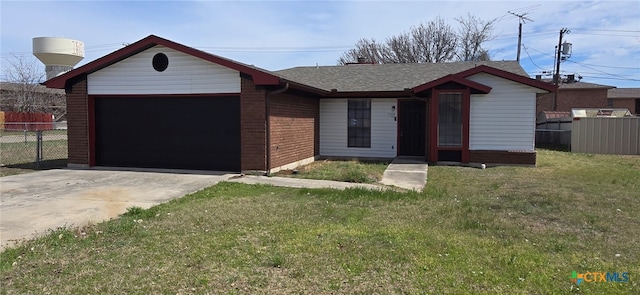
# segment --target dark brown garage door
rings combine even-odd
[[[235,171],[240,171],[240,108],[239,97],[104,97],[95,99],[95,158],[97,166],[158,168]]]

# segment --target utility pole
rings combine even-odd
[[[520,62],[521,45],[522,41],[522,25],[527,22],[525,21],[529,21],[534,22],[530,18],[526,17],[527,13],[519,14],[514,13],[514,12],[509,11],[507,12],[519,18],[519,31],[518,38],[517,57],[517,61]]]
[[[570,33],[570,30],[566,28],[562,28],[560,31],[559,38],[559,42],[557,47],[556,48],[556,66],[555,73],[553,77],[555,87],[556,85],[557,87],[560,83],[560,64],[562,57],[562,41],[564,34],[566,34]],[[553,111],[557,111],[557,90],[555,91],[553,102]]]

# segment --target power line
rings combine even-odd
[[[575,33],[574,31],[574,34],[581,35],[586,35],[599,36],[603,36],[620,37],[631,37],[633,38],[640,37],[640,35],[628,35],[610,34],[605,34],[587,33],[583,33],[579,32]]]
[[[533,65],[540,69],[544,71],[548,71],[543,68],[537,65],[533,60],[527,50],[527,48],[523,43],[523,48],[529,59]]]
[[[603,29],[599,29],[583,28],[579,28],[575,30],[595,31],[612,32],[621,32],[636,33],[640,33],[640,30],[621,30]]]
[[[640,70],[640,67],[625,67],[615,66],[597,65],[583,63],[583,65],[599,67],[609,68],[622,69],[639,70]]]
[[[600,72],[588,72],[580,71],[581,74],[591,75],[589,74],[596,75],[600,75],[604,73]],[[626,75],[617,75],[621,77],[629,78],[634,79],[630,77],[634,76],[632,75],[634,74],[630,74]]]
[[[640,81],[640,79],[636,79],[623,76],[622,75],[614,74],[603,71],[591,67],[589,66],[602,67],[611,67],[613,66],[605,66],[586,64],[578,62],[576,62],[568,59],[564,61],[568,61],[592,70],[594,70],[602,74],[611,75],[609,76],[619,77],[615,79],[621,80],[632,81]],[[531,47],[528,47],[528,48],[540,53],[551,57],[551,55]],[[627,69],[639,69],[637,68],[627,68],[621,67],[619,68]],[[538,66],[534,64],[534,65],[542,70],[545,70]],[[612,67],[614,68],[618,68],[619,67]],[[525,51],[527,47],[525,46]]]
[[[601,73],[607,75],[619,77],[627,79],[634,81],[640,81],[640,79],[627,78],[627,77],[602,71],[591,67],[587,66],[584,64],[570,60],[565,60],[582,66]]]
[[[616,80],[623,81],[640,81],[639,79],[625,78],[604,77],[600,76],[592,76],[586,75],[588,76],[582,75],[583,78],[600,79]]]

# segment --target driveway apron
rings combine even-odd
[[[23,239],[30,239],[47,233],[48,229],[56,229],[60,227],[81,226],[91,223],[96,223],[116,217],[132,206],[147,208],[202,189],[234,176],[234,174],[215,173],[199,174],[101,170],[80,170],[63,169],[42,171],[0,178],[0,250]]]

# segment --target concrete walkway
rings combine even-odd
[[[323,180],[303,179],[299,178],[279,177],[245,175],[245,176],[230,179],[229,181],[248,184],[264,184],[283,187],[304,188],[330,188],[343,190],[347,188],[361,188],[373,190],[379,190],[390,189],[384,186],[371,184],[353,183],[335,181]]]
[[[395,158],[383,173],[383,177],[380,182],[385,185],[388,185],[410,190],[414,190],[420,192],[424,189],[427,179],[428,164],[422,160],[407,158]]]
[[[229,181],[248,184],[266,184],[275,186],[301,188],[326,188],[339,189],[343,190],[347,188],[360,188],[376,190],[382,190],[398,188],[421,192],[426,184],[427,174],[427,163],[423,161],[409,158],[395,158],[384,172],[382,180],[379,182],[384,185],[374,184],[351,183],[325,180],[317,180],[296,178],[282,177],[255,176],[247,175],[230,179]]]

